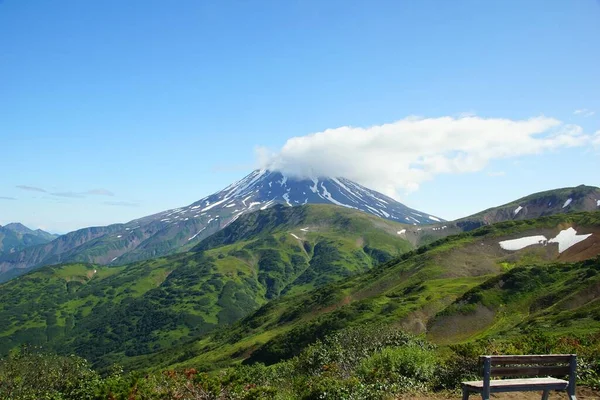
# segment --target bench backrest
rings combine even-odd
[[[563,376],[568,376],[572,373],[571,367],[576,361],[576,355],[564,355],[509,355],[487,356],[481,356],[480,359],[485,368],[486,360],[489,356],[490,364],[490,377],[519,376],[546,376],[550,375]]]
[[[569,392],[574,392],[575,388],[576,370],[576,354],[551,354],[549,355],[506,355],[480,356],[480,361],[483,365],[483,371],[484,391],[489,392],[489,382],[491,377],[497,377],[516,376],[520,377],[527,376],[569,376]]]

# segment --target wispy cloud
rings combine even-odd
[[[69,198],[81,198],[85,197],[83,194],[74,192],[52,192],[54,193],[49,193],[53,196]]]
[[[367,127],[344,126],[290,139],[278,151],[257,147],[257,161],[261,167],[284,172],[290,175],[308,177],[331,176],[351,179],[394,197],[399,197],[402,193],[417,190],[422,183],[433,179],[440,174],[461,174],[481,171],[493,160],[522,157],[567,148],[588,146],[598,140],[598,135],[585,134],[581,126],[564,123],[557,119],[543,116],[520,120],[501,118],[465,117],[452,117],[422,118],[410,116],[392,123]]]
[[[106,201],[102,204],[113,206],[130,207],[139,207],[139,203],[130,202],[122,201]]]
[[[84,193],[84,194],[89,195],[110,196],[114,196],[114,193],[106,189],[100,188],[96,189],[92,189],[85,192]]]
[[[41,188],[32,186],[24,185],[17,185],[16,188],[27,191],[31,191],[38,192],[46,193],[47,191]]]
[[[83,198],[89,195],[96,196],[114,196],[114,193],[107,189],[101,188],[92,189],[82,192],[69,191],[53,192],[49,192],[43,188],[25,185],[17,185],[16,187],[22,190],[31,191],[36,192],[47,193],[53,196],[69,198]]]
[[[595,115],[595,111],[584,108],[585,109],[578,109],[573,112],[574,115],[579,115],[585,117],[589,117]]]
[[[0,195],[0,200],[17,200],[17,199],[13,197],[1,196]]]

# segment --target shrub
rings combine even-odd
[[[406,389],[417,386],[426,388],[433,379],[436,368],[436,355],[430,350],[412,345],[395,348],[389,347],[382,350],[367,358],[363,361],[358,369],[358,375],[364,379],[367,383],[385,382],[392,383],[406,383]]]
[[[29,348],[24,348],[16,354],[0,361],[0,398],[7,399],[20,399],[79,400],[94,399],[96,392],[100,389],[101,380],[98,374],[92,370],[86,360],[75,356],[61,356],[45,354]]]

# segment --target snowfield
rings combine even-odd
[[[529,236],[521,238],[503,241],[499,242],[500,247],[505,250],[516,251],[532,245],[546,245],[549,243],[557,243],[559,248],[559,253],[563,252],[569,248],[593,235],[589,234],[578,235],[574,228],[570,227],[570,228],[563,230],[555,237],[549,240],[544,235]]]

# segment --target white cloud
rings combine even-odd
[[[487,175],[491,177],[501,177],[506,175],[505,171],[491,171],[493,172],[488,172],[488,174]]]
[[[592,138],[592,144],[597,147],[600,147],[600,130],[599,130],[597,131],[596,131]]]
[[[594,136],[585,134],[580,126],[566,124],[556,119],[543,116],[522,120],[466,116],[430,118],[408,117],[392,123],[364,128],[346,126],[289,139],[279,151],[257,148],[257,158],[260,166],[298,176],[340,176],[355,180],[397,198],[399,193],[417,190],[420,184],[440,174],[456,174],[480,171],[492,160],[537,154],[561,148],[587,145],[598,139],[598,133]]]
[[[589,117],[595,115],[595,111],[587,109],[578,109],[574,111],[573,114],[578,115],[580,115],[584,117]]]

